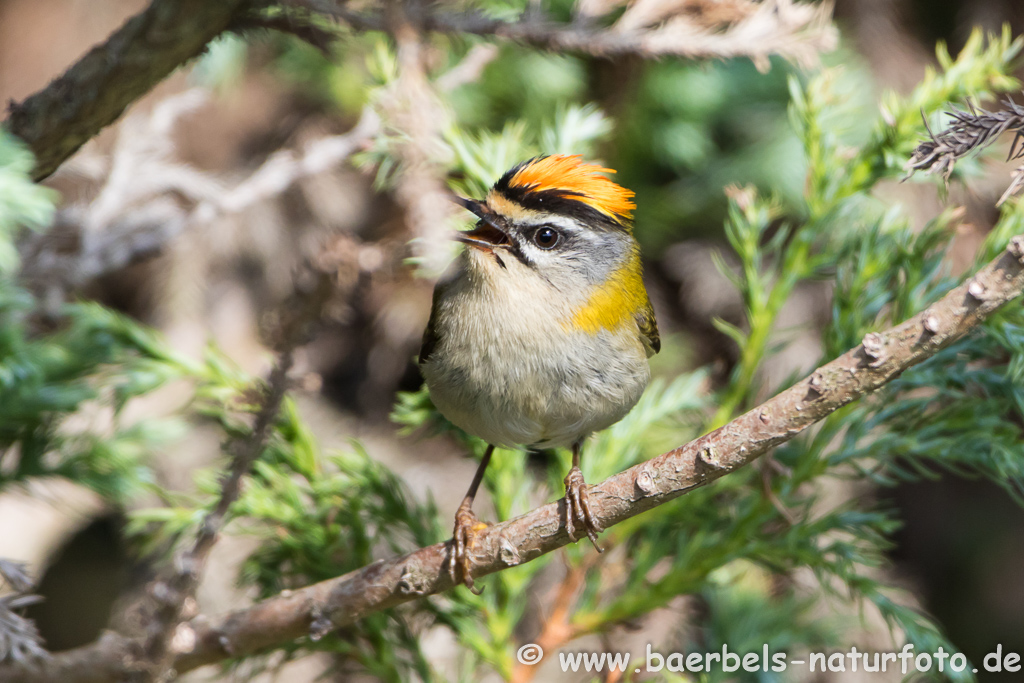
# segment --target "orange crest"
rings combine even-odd
[[[605,168],[592,164],[583,163],[581,155],[551,155],[531,162],[519,169],[509,180],[508,186],[529,191],[551,191],[564,193],[563,197],[581,202],[609,216],[621,224],[630,220],[635,206],[632,200],[634,192],[622,187],[606,177],[601,173],[616,173],[613,169]]]

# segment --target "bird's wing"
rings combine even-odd
[[[435,287],[433,294],[432,304],[430,317],[426,328],[423,335],[418,361],[420,365],[424,364],[430,357],[440,339],[437,324],[438,313],[441,297],[446,285],[443,281],[439,281]]]
[[[661,347],[660,336],[654,311],[648,300],[636,315],[636,319],[640,333],[642,341],[647,351],[648,358],[659,352]]]

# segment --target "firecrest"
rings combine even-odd
[[[452,579],[473,587],[469,552],[474,536],[485,527],[472,512],[473,501],[495,446],[572,447],[572,467],[566,478],[566,530],[575,541],[580,526],[598,549],[597,534],[601,529],[590,508],[586,483],[579,467],[581,443],[588,435],[616,423],[636,404],[651,378],[647,359],[660,350],[658,327],[642,278],[640,252],[632,233],[633,193],[603,175],[615,171],[583,162],[580,156],[554,155],[529,159],[506,172],[481,201],[460,198],[459,202],[480,219],[473,229],[456,236],[467,247],[435,288],[431,314],[418,360],[435,406],[449,421],[490,444],[457,514],[449,566]]]

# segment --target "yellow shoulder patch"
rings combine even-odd
[[[626,324],[639,325],[638,318],[654,317],[642,278],[638,252],[634,252],[626,264],[611,275],[598,291],[594,292],[582,306],[576,310],[565,325],[571,330],[581,330],[594,335],[602,329],[615,330]]]

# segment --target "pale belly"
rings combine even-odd
[[[503,320],[489,326],[447,327],[436,350],[421,368],[435,405],[449,421],[487,442],[499,446],[529,445],[538,447],[567,446],[620,420],[636,404],[651,378],[647,356],[634,325],[625,325],[615,331],[603,330],[596,335],[539,329],[536,319],[524,319],[521,327],[502,315]]]

